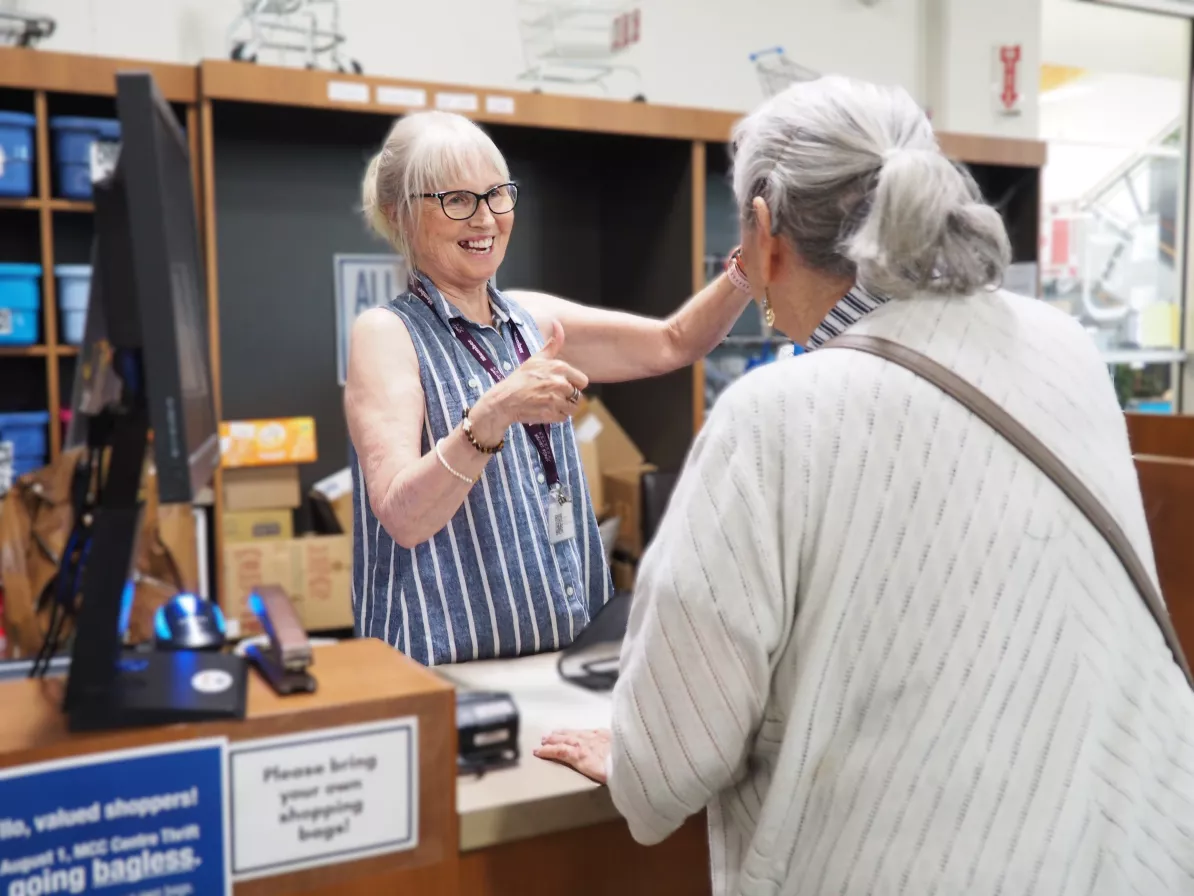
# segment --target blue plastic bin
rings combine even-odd
[[[33,175],[35,116],[25,113],[0,111],[0,195],[11,197],[27,197],[33,194]]]
[[[0,413],[0,442],[12,442],[14,458],[31,458],[42,463],[47,452],[47,430],[49,422],[49,412],[33,412]]]
[[[92,198],[92,187],[90,171],[90,156],[92,144],[98,139],[117,142],[120,138],[120,125],[118,120],[108,119],[58,116],[50,118],[49,125],[53,134],[54,160],[57,172],[58,195],[68,198],[87,199]]]
[[[31,473],[46,466],[46,458],[43,456],[26,456],[28,457],[16,456],[12,462],[12,476],[14,480],[19,477],[26,474]]]
[[[54,269],[58,287],[58,302],[60,314],[60,334],[66,343],[72,345],[81,345],[84,339],[87,309],[89,300],[92,269],[90,265],[56,265]]]
[[[38,281],[42,272],[41,266],[34,264],[7,263],[0,265],[0,345],[17,346],[37,343],[39,332],[39,315],[41,299]]]

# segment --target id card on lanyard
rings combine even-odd
[[[569,489],[561,482],[547,424],[522,424],[538,454],[549,489],[547,512],[549,542],[555,544],[575,538],[575,519]],[[487,371],[495,383],[504,379],[504,375],[463,323],[458,318],[451,318],[448,323],[455,336]],[[523,364],[532,356],[516,324],[510,328],[518,363]],[[417,278],[411,277],[410,288],[432,311],[436,310],[433,301]]]

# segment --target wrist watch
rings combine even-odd
[[[725,270],[728,278],[733,286],[747,295],[751,294],[749,281],[741,264],[741,248],[737,247],[731,254],[727,260]]]
[[[484,454],[492,455],[496,454],[502,450],[505,443],[504,437],[494,446],[486,446],[481,444],[476,438],[472,430],[472,422],[469,416],[469,409],[467,406],[463,409],[462,420],[462,429],[469,443],[478,451]]]

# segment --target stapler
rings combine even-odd
[[[249,644],[245,648],[245,655],[258,669],[277,694],[283,696],[298,693],[313,693],[316,689],[316,680],[306,671],[313,663],[313,655],[307,634],[289,598],[279,586],[265,585],[257,588],[249,597],[249,607],[259,621],[268,640],[268,645]]]

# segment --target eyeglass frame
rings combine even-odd
[[[484,193],[477,193],[473,191],[464,189],[448,190],[431,193],[416,194],[421,198],[429,198],[438,199],[445,216],[451,220],[458,221],[470,220],[478,211],[482,200],[484,200],[491,213],[495,215],[502,215],[511,213],[517,205],[519,190],[517,182],[511,181],[493,187]],[[444,200],[447,195],[464,193],[473,196],[475,201],[474,209],[469,215],[463,218],[455,218],[448,213],[444,204]],[[508,187],[513,187],[514,200],[510,209],[500,212],[494,210],[490,202],[490,196],[499,190]]]

